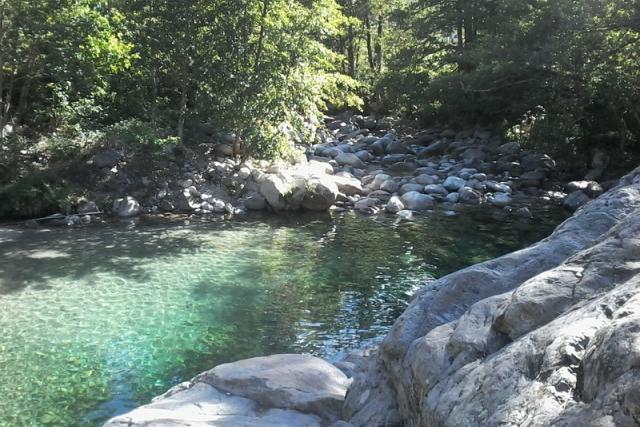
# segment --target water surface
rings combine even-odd
[[[539,213],[537,221],[529,223],[493,218],[479,211],[453,217],[442,214],[421,217],[417,222],[396,224],[393,217],[368,218],[350,214],[332,216],[250,217],[232,222],[200,223],[119,223],[79,229],[32,230],[20,232],[18,238],[0,243],[0,426],[95,425],[148,400],[169,387],[219,363],[252,356],[284,352],[306,352],[332,359],[343,351],[377,342],[401,312],[420,282],[523,247],[547,235],[559,221],[559,214]]]

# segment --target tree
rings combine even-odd
[[[121,37],[122,15],[105,1],[97,0],[70,1],[38,0],[34,1],[2,0],[0,7],[0,104],[2,108],[0,124],[4,125],[10,121],[17,123],[33,123],[39,120],[47,123],[53,129],[72,115],[92,115],[96,113],[98,99],[108,96],[109,76],[130,66],[130,45]]]
[[[637,55],[639,44],[638,1],[599,0],[577,1],[571,0],[522,2],[513,0],[418,0],[404,5],[392,15],[397,27],[403,26],[412,30],[410,34],[404,34],[404,47],[390,53],[388,71],[378,82],[387,94],[387,104],[404,103],[404,112],[413,113],[418,105],[425,120],[469,125],[482,124],[501,128],[526,144],[543,145],[545,150],[557,152],[561,157],[586,156],[596,143],[593,135],[612,134],[628,150],[638,140],[640,124],[637,112],[637,99],[633,99],[639,88]],[[515,126],[524,120],[536,126]]]

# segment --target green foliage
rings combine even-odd
[[[501,127],[506,130],[521,124],[522,117],[539,106],[545,110],[544,119],[535,121],[527,132],[527,143],[561,156],[584,156],[594,147],[623,152],[631,150],[639,153],[640,119],[639,99],[640,87],[640,6],[637,1],[606,0],[535,2],[507,0],[454,1],[416,0],[397,9],[393,16],[396,24],[412,30],[411,37],[401,32],[406,41],[402,48],[389,53],[388,68],[380,83],[394,90],[382,91],[390,105],[396,104],[404,112],[420,111],[424,119],[431,122],[446,122],[463,126],[480,124]],[[615,134],[615,146],[602,147],[601,134]]]
[[[0,128],[10,121],[42,126],[54,129],[58,126],[81,119],[93,118],[101,113],[101,103],[110,97],[109,77],[130,67],[132,45],[125,41],[123,16],[105,0],[58,1],[40,0],[26,2],[21,0],[1,0],[0,5],[0,107]]]
[[[115,123],[105,128],[104,133],[105,145],[110,145],[116,148],[139,149],[157,149],[169,144],[176,144],[180,142],[176,137],[168,136],[157,127],[155,127],[150,124],[137,119],[130,119]]]
[[[246,152],[263,157],[287,156],[294,142],[310,142],[324,111],[340,108],[363,109],[378,113],[393,111],[409,116],[422,116],[426,121],[470,125],[491,125],[508,130],[537,105],[545,108],[545,119],[529,131],[530,145],[546,144],[560,152],[584,152],[604,144],[611,150],[640,152],[640,66],[640,6],[637,0],[538,1],[496,0],[184,0],[179,7],[171,0],[0,0],[0,130],[7,124],[22,125],[35,141],[38,132],[47,134],[78,125],[83,129],[99,129],[117,123],[109,132],[122,131],[132,144],[156,146],[171,142],[200,142],[199,125],[237,135]],[[616,134],[617,141],[604,143],[601,134]]]
[[[85,128],[96,128],[127,120],[107,132],[121,130],[142,144],[153,145],[170,142],[169,136],[185,142],[185,128],[200,123],[238,134],[251,152],[266,156],[278,156],[289,151],[292,141],[311,142],[314,128],[327,106],[361,107],[357,81],[341,72],[342,56],[330,48],[334,40],[342,36],[347,20],[335,0],[295,1],[273,0],[187,0],[178,6],[171,0],[147,1],[93,0],[71,1],[38,0],[26,3],[20,0],[2,0],[0,16],[0,128],[9,122],[25,124],[32,130],[54,131],[63,126],[80,124]]]

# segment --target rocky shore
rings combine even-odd
[[[584,206],[544,240],[525,249],[462,270],[425,284],[378,348],[354,354],[335,366],[308,355],[278,355],[221,365],[173,389],[150,404],[109,421],[106,426],[198,425],[323,426],[637,426],[640,420],[640,188],[640,168],[623,178],[618,185]]]
[[[524,149],[516,142],[508,142],[486,130],[427,129],[418,131],[388,119],[376,120],[370,117],[352,116],[345,119],[328,118],[317,134],[317,143],[287,162],[242,161],[234,157],[233,137],[217,143],[205,143],[195,146],[166,146],[159,157],[152,159],[127,157],[126,153],[111,149],[96,153],[89,162],[93,170],[94,182],[88,189],[94,198],[78,205],[76,213],[49,217],[43,221],[69,225],[89,223],[100,214],[131,217],[141,214],[177,213],[207,217],[240,215],[249,210],[269,210],[274,212],[298,210],[324,211],[354,209],[364,214],[389,213],[408,220],[416,213],[437,208],[452,209],[465,205],[483,205],[523,217],[532,216],[528,206],[537,203],[561,203],[573,210],[599,195],[608,184],[596,182],[607,165],[607,159],[601,155],[595,156],[586,180],[562,183],[554,161],[547,155]]]

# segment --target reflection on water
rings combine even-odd
[[[0,241],[0,425],[94,425],[147,399],[215,364],[251,356],[282,352],[307,352],[330,358],[347,349],[375,343],[400,313],[421,280],[437,277],[465,266],[514,250],[545,236],[559,220],[558,215],[542,215],[540,221],[530,224],[494,219],[476,212],[456,217],[435,214],[412,223],[395,224],[391,217],[365,218],[350,214],[334,216],[249,217],[240,221],[202,224],[164,223],[131,225],[127,223],[73,230],[25,231],[14,241]]]

